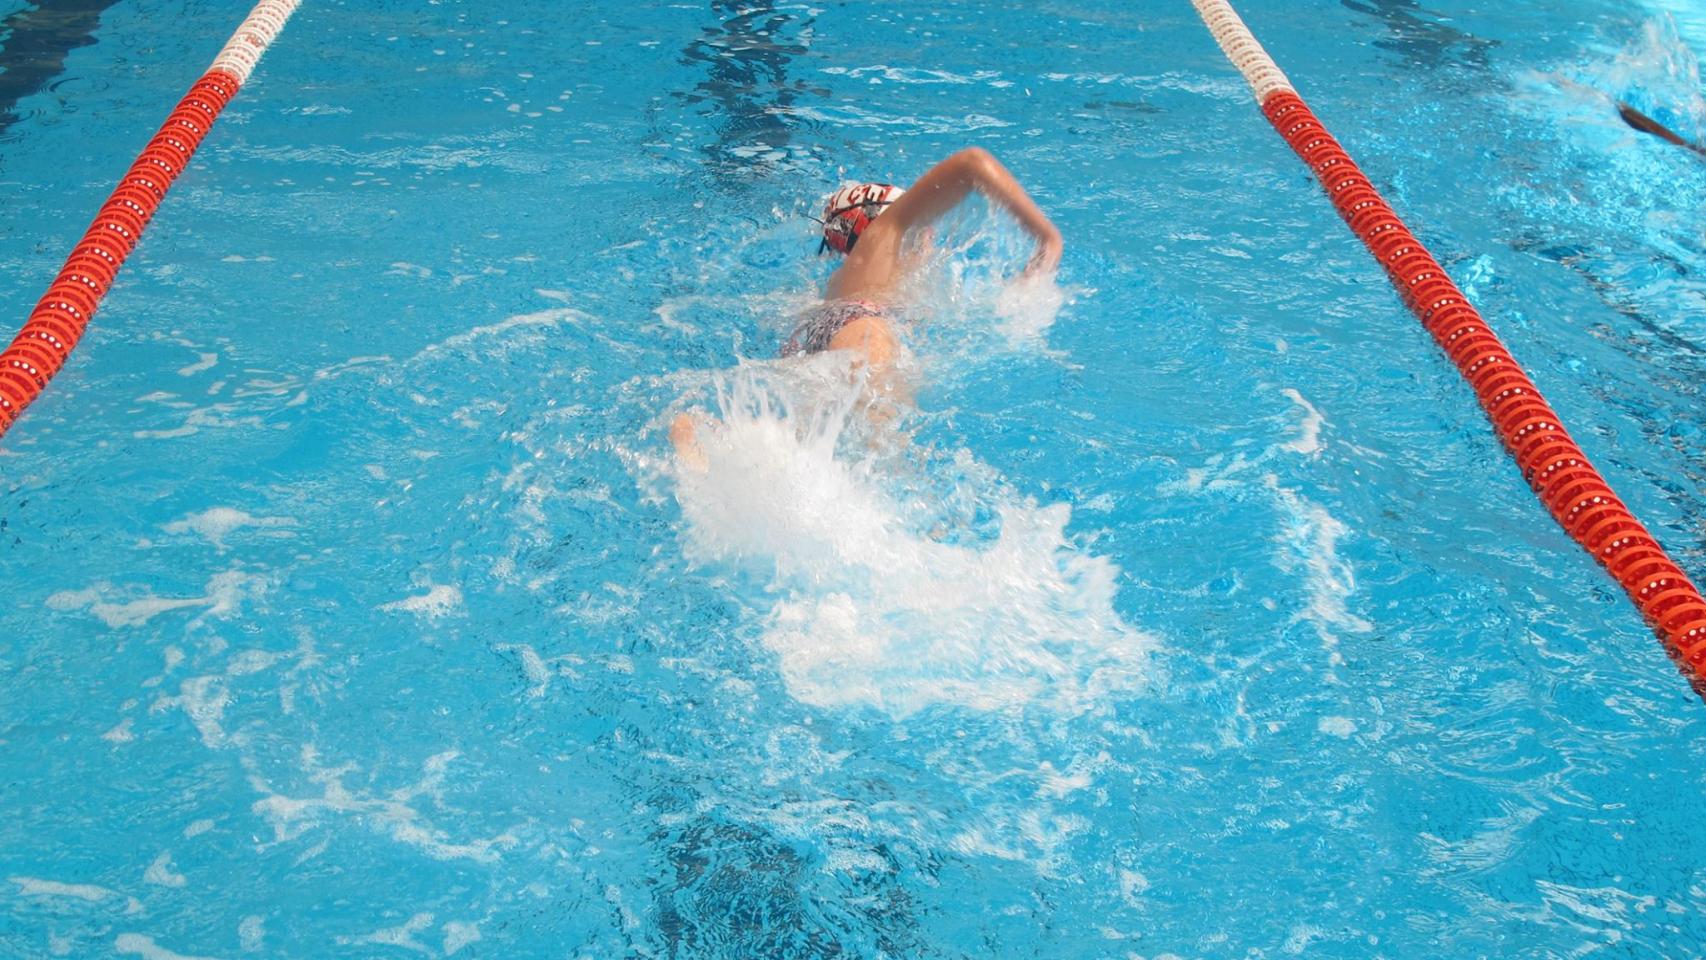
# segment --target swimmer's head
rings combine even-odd
[[[843,254],[850,252],[860,236],[873,220],[904,193],[903,189],[894,185],[879,183],[865,183],[842,187],[826,199],[822,219],[822,241],[818,252],[828,248]]]

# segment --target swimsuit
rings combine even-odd
[[[834,336],[850,322],[865,317],[887,318],[882,308],[871,302],[862,300],[828,300],[807,311],[778,354],[783,358],[817,353],[826,350]]]

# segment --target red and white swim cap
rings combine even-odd
[[[850,251],[866,227],[890,204],[905,192],[901,187],[877,182],[843,186],[826,199],[823,215],[823,245],[844,254]]]

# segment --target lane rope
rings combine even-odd
[[[1525,478],[1562,528],[1611,573],[1656,631],[1697,691],[1706,697],[1706,599],[1651,534],[1617,498],[1534,385],[1460,289],[1387,204],[1360,169],[1323,126],[1226,0],[1191,0],[1219,46],[1246,79],[1272,125],[1314,173],[1343,219],[1376,257],[1403,298],[1470,385]]]
[[[224,108],[236,94],[302,0],[261,0],[237,29],[202,77],[191,87],[115,188],[11,344],[0,355],[0,436],[4,434],[62,368],[155,212]]]

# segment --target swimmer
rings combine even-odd
[[[1023,272],[1026,277],[1050,276],[1056,270],[1062,250],[1061,234],[1007,169],[988,151],[975,147],[961,150],[934,166],[906,189],[880,182],[841,187],[825,201],[819,252],[831,249],[845,258],[828,280],[823,302],[808,311],[779,351],[784,358],[830,350],[852,351],[856,368],[863,368],[866,386],[875,394],[891,398],[897,392],[891,375],[901,347],[891,316],[897,296],[915,261],[906,255],[906,238],[928,228],[975,191],[1009,212],[1036,241],[1036,250]],[[700,419],[690,412],[676,417],[670,431],[671,440],[684,463],[703,470],[706,460],[697,440]]]

